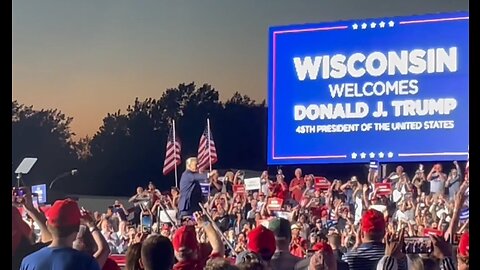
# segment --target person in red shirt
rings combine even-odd
[[[284,179],[284,176],[279,174],[278,176],[277,174],[277,181],[274,186],[273,191],[273,197],[277,197],[281,199],[285,202],[288,198],[288,187]]]
[[[176,230],[172,242],[175,256],[178,261],[174,266],[172,270],[203,270],[206,264],[207,260],[211,258],[222,257],[225,252],[221,237],[207,219],[199,211],[193,214],[196,218],[197,226],[203,228],[208,239],[211,245],[211,252],[208,254],[205,249],[201,248],[198,242],[195,227],[191,225],[185,225]]]
[[[154,182],[149,182],[147,192],[149,194],[150,198],[150,202],[152,206],[156,201],[160,199],[161,195],[160,191],[157,189],[153,183]]]
[[[295,224],[294,223],[291,227],[291,237],[292,235],[290,246],[290,253],[293,255],[297,257],[304,258],[308,247],[308,242],[300,236],[300,232],[301,228],[299,225]]]
[[[263,263],[264,263],[268,266],[276,250],[276,242],[274,232],[270,230],[262,225],[260,225],[248,233],[247,238],[247,251],[241,252],[236,258],[236,265],[247,262],[249,257],[255,255],[259,257]]]
[[[289,190],[291,194],[291,198],[297,202],[300,203],[301,199],[302,199],[303,191],[305,187],[305,182],[303,177],[302,176],[302,170],[298,167],[295,171],[295,178],[291,180],[289,188]]]
[[[459,243],[457,253],[457,269],[460,270],[468,270],[469,268],[469,232],[465,232],[461,237]]]

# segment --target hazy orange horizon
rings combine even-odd
[[[226,100],[237,91],[259,101],[267,98],[267,62],[268,26],[322,22],[349,19],[407,15],[468,10],[468,0],[451,1],[439,0],[433,2],[409,0],[401,1],[369,0],[318,1],[312,0],[296,1],[284,0],[260,1],[217,1],[213,0],[195,1],[163,1],[145,2],[117,1],[113,4],[105,2],[32,0],[30,1],[12,1],[12,98],[37,109],[57,108],[74,119],[70,128],[77,134],[76,139],[94,134],[102,124],[102,120],[107,114],[120,110],[124,111],[136,99],[159,98],[166,89],[194,81],[198,86],[208,82],[219,91],[221,100]]]

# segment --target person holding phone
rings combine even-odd
[[[150,199],[149,194],[143,189],[144,188],[139,186],[136,190],[136,194],[131,197],[128,201],[134,204],[134,217],[132,221],[133,224],[136,225],[140,224],[140,218],[142,210],[142,206],[149,203],[148,202]]]
[[[281,199],[285,202],[288,198],[289,193],[288,190],[288,186],[285,181],[284,178],[283,174],[278,174],[277,177],[277,181],[274,185],[272,193],[272,196],[277,197]]]
[[[457,161],[452,162],[454,163],[455,168],[451,169],[450,173],[448,175],[446,183],[446,188],[448,191],[449,198],[450,200],[454,200],[455,198],[455,194],[459,191],[460,187],[462,181],[461,170]]]
[[[18,202],[19,207],[23,207],[23,209],[29,217],[31,217],[36,224],[40,229],[41,238],[37,243],[33,243],[31,237],[32,230],[26,222],[22,218],[22,216],[19,210],[16,206],[12,205],[12,270],[19,270],[22,259],[28,255],[50,244],[52,240],[52,236],[46,225],[47,220],[43,212],[36,208],[33,203],[31,194],[29,188],[23,188],[24,192],[22,196],[19,196],[19,193],[12,189],[12,202],[14,201]]]
[[[217,193],[221,193],[223,188],[223,182],[219,180],[219,174],[217,170],[212,170],[212,171],[209,176],[210,184],[210,195],[213,196],[217,194]]]
[[[261,185],[260,190],[267,198],[269,195],[269,186],[271,181],[269,180],[268,171],[263,171],[260,177],[260,181]]]
[[[299,204],[302,198],[302,194],[305,187],[305,183],[304,179],[302,175],[302,171],[300,168],[296,168],[298,169],[295,169],[295,178],[292,179],[290,183],[289,189],[291,196],[291,198],[297,202]]]
[[[56,201],[47,213],[47,226],[53,238],[52,243],[48,246],[41,249],[24,258],[21,265],[20,270],[39,269],[58,269],[81,270],[85,269],[94,270],[100,270],[100,266],[93,256],[71,248],[79,230],[81,221],[81,213],[77,203],[70,199]]]
[[[356,243],[353,249],[344,254],[342,260],[348,263],[350,270],[376,269],[375,268],[378,262],[382,259],[385,254],[385,244],[383,243],[386,229],[386,224],[384,214],[374,209],[368,209],[362,217],[362,218],[356,237]],[[407,261],[403,260],[400,263],[400,269],[407,269],[406,262]]]
[[[160,191],[158,190],[152,181],[149,182],[149,183],[146,191],[149,196],[150,200],[150,205],[148,206],[153,206],[154,202],[160,199],[161,195]]]
[[[212,247],[211,251],[208,255],[198,242],[195,227],[191,225],[182,225],[175,233],[172,241],[174,252],[177,262],[173,267],[174,270],[199,270],[204,268],[208,259],[211,258],[222,257],[225,253],[224,245],[221,239],[221,237],[203,214],[202,212],[195,212],[194,215],[196,221],[197,227],[203,229]],[[143,252],[143,246],[142,248],[142,254]]]
[[[115,262],[109,258],[110,251],[109,246],[107,242],[96,225],[91,213],[83,208],[81,208],[81,224],[75,240],[73,243],[73,248],[77,250],[81,251],[93,256],[97,261],[103,270],[110,269],[119,269]]]
[[[428,252],[432,258],[438,260],[438,264],[442,270],[468,270],[468,258],[466,264],[461,260],[461,255],[465,255],[460,250],[465,251],[466,248],[468,254],[468,246],[464,249],[459,248],[459,259],[456,268],[452,258],[452,246],[441,237],[432,235],[428,238],[428,245],[425,241],[422,245],[424,246],[423,252]],[[395,270],[399,269],[399,262],[405,257],[402,251],[403,250],[407,240],[400,235],[400,237],[396,237],[395,235],[387,234],[384,241],[386,246],[385,251],[385,255],[381,258],[376,267],[377,270]],[[418,268],[414,268],[410,260],[408,264],[408,269],[420,269]],[[423,262],[419,268],[423,270]]]
[[[127,224],[127,217],[129,214],[129,213],[121,203],[117,200],[115,200],[113,207],[113,217],[117,218],[118,219],[119,229],[120,234],[122,235],[125,233]]]
[[[426,194],[429,194],[430,190],[430,185],[428,181],[426,181],[426,178],[423,167],[423,164],[420,164],[418,169],[416,171],[414,176],[412,180],[413,185],[416,187],[417,193],[419,195],[421,195],[422,192]]]
[[[391,173],[388,177],[388,179],[394,183],[403,179],[408,178],[405,173],[403,167],[399,165],[400,166],[397,166],[395,171]]]
[[[430,183],[430,193],[437,197],[441,194],[444,194],[445,190],[445,183],[447,179],[446,175],[442,172],[442,165],[440,164],[435,164],[432,168],[430,172],[427,177],[427,181],[431,182]]]

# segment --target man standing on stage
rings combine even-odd
[[[182,175],[180,181],[180,196],[178,208],[179,210],[179,215],[181,219],[187,216],[192,216],[195,211],[201,211],[201,207],[197,204],[202,202],[202,193],[201,189],[200,182],[206,182],[209,176],[208,173],[201,173],[197,172],[197,157],[191,157],[186,160],[186,169]]]

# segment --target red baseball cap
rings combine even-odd
[[[386,226],[386,225],[383,213],[373,209],[368,209],[365,213],[362,218],[361,223],[362,227],[362,231],[367,233],[384,231]]]
[[[172,243],[175,251],[180,251],[181,248],[188,249],[195,251],[198,250],[199,245],[198,245],[196,233],[194,226],[190,225],[185,225],[176,230],[176,231],[173,237]]]
[[[317,251],[323,251],[329,254],[333,254],[333,251],[330,245],[324,242],[317,242],[312,248],[312,250],[316,252]]]
[[[66,199],[64,200],[57,200],[49,210],[46,214],[48,222],[48,224],[54,227],[75,226],[79,226],[80,224],[81,214],[77,202],[71,199]]]
[[[463,233],[460,239],[458,247],[458,251],[459,255],[465,257],[469,257],[469,232],[464,232],[466,233]]]
[[[249,251],[259,254],[264,258],[271,258],[275,252],[276,246],[275,236],[273,232],[262,225],[260,225],[251,231],[247,236],[248,241],[247,243],[247,247]]]

